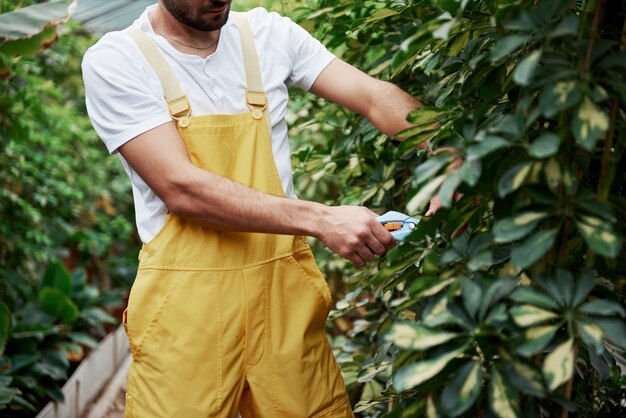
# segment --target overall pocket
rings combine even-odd
[[[135,361],[139,361],[141,350],[157,325],[160,317],[166,309],[172,294],[178,282],[178,276],[171,272],[156,270],[140,270],[131,289],[127,306],[123,316],[123,322],[129,340],[131,352]]]
[[[294,265],[322,297],[327,313],[332,309],[332,301],[331,290],[323,275],[319,269],[311,251],[309,249],[304,251],[296,252],[290,256],[290,260],[293,260]]]

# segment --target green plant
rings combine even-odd
[[[94,348],[99,338],[105,336],[105,325],[114,325],[118,321],[102,308],[113,304],[113,308],[120,303],[119,298],[112,298],[87,282],[86,272],[82,269],[75,270],[71,275],[60,263],[53,263],[48,266],[38,285],[30,289],[32,295],[24,305],[11,313],[5,303],[0,303],[0,324],[4,339],[0,347],[0,417],[10,413],[10,417],[29,416],[40,410],[49,399],[63,403],[63,395],[60,388],[74,364],[84,357],[86,349]]]
[[[11,73],[0,79],[0,244],[0,416],[30,416],[49,400],[63,400],[59,387],[74,367],[116,321],[111,314],[123,303],[135,270],[137,244],[132,223],[132,203],[129,183],[122,174],[118,162],[107,157],[105,149],[93,131],[86,114],[80,65],[83,53],[94,40],[73,23],[57,27],[59,21],[48,14],[42,22],[51,24],[51,42],[59,35],[72,31],[72,36],[63,36],[51,47],[31,58],[37,48],[26,50],[17,48],[21,43],[8,40],[0,29],[0,54],[6,53],[9,44],[12,56],[2,55]],[[2,12],[12,11],[15,6],[27,6],[36,1],[14,2],[1,1]],[[0,15],[4,21],[20,14],[34,16],[31,8]],[[51,2],[32,7],[48,10]],[[67,9],[68,2],[63,2],[58,10]],[[30,35],[41,33],[33,26]],[[72,270],[71,276],[64,266]]]
[[[418,416],[566,416],[575,410],[583,416],[606,416],[619,411],[626,394],[626,379],[621,376],[613,355],[626,349],[624,314],[624,235],[625,210],[623,165],[626,142],[626,60],[624,38],[626,10],[618,1],[380,1],[330,2],[321,0],[315,8],[300,8],[299,20],[343,57],[374,75],[390,79],[420,99],[426,105],[408,117],[416,126],[401,134],[404,142],[395,145],[363,120],[312,100],[294,124],[321,114],[334,125],[317,128],[327,135],[311,134],[314,146],[303,145],[295,154],[300,174],[315,175],[316,184],[299,179],[303,194],[348,203],[363,204],[381,211],[394,208],[417,216],[436,192],[445,207],[433,217],[423,218],[410,240],[367,269],[356,270],[321,253],[328,273],[345,281],[334,325],[349,332],[347,337],[336,337],[336,348],[359,412],[365,416],[411,417]],[[464,196],[453,204],[455,190]],[[415,148],[425,142],[429,152]],[[461,165],[454,164],[457,156],[464,157]]]

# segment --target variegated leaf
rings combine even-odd
[[[558,316],[556,313],[527,304],[513,307],[510,311],[511,316],[517,325],[521,327],[526,327],[548,321],[548,320],[556,318]]]
[[[424,350],[445,343],[458,336],[459,334],[439,330],[408,322],[394,323],[385,336],[385,340],[392,342],[397,346],[404,349],[419,350]]]
[[[574,366],[574,360],[573,339],[569,339],[557,347],[553,352],[546,356],[543,366],[543,372],[548,384],[548,388],[553,391],[571,378],[573,374]]]
[[[439,355],[439,356],[417,362],[401,368],[393,377],[393,383],[397,391],[404,391],[415,387],[428,380],[440,372],[449,362],[463,353],[468,345],[464,345],[457,348]]]
[[[517,418],[517,400],[511,397],[507,386],[501,374],[494,368],[492,370],[492,377],[490,391],[490,406],[493,413],[500,418]]]

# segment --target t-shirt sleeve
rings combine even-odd
[[[110,39],[104,38],[84,55],[82,64],[83,78],[85,86],[87,111],[93,126],[110,153],[115,153],[120,146],[144,132],[171,121],[163,95],[162,86],[130,37],[118,32],[115,36],[124,38]]]
[[[316,39],[300,26],[289,20],[290,24],[290,36],[293,47],[292,70],[291,75],[287,81],[287,85],[295,85],[300,87],[305,90],[309,90],[321,72],[335,59],[335,55],[330,52],[321,42]]]
[[[285,82],[287,86],[297,86],[305,90],[309,90],[319,75],[335,57],[321,42],[316,39],[303,28],[288,18],[273,12],[269,13],[260,7],[251,11],[252,17],[263,25],[271,25],[271,35],[275,44],[286,49],[290,61],[291,71]]]

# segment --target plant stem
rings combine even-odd
[[[599,201],[606,201],[610,192],[615,171],[614,167],[617,162],[617,159],[613,157],[613,148],[615,136],[615,131],[618,113],[618,104],[617,100],[613,100],[611,104],[610,125],[605,138],[603,154],[601,165],[600,175],[598,183],[597,196]],[[621,35],[620,50],[624,50],[626,47],[626,17],[624,21]],[[613,175],[608,174],[613,173]]]
[[[605,5],[605,0],[597,0],[595,7],[594,17],[590,31],[589,36],[589,41],[586,52],[585,58],[583,62],[583,69],[585,72],[589,72],[591,65],[591,57],[597,38],[600,26],[602,22],[604,17]]]

